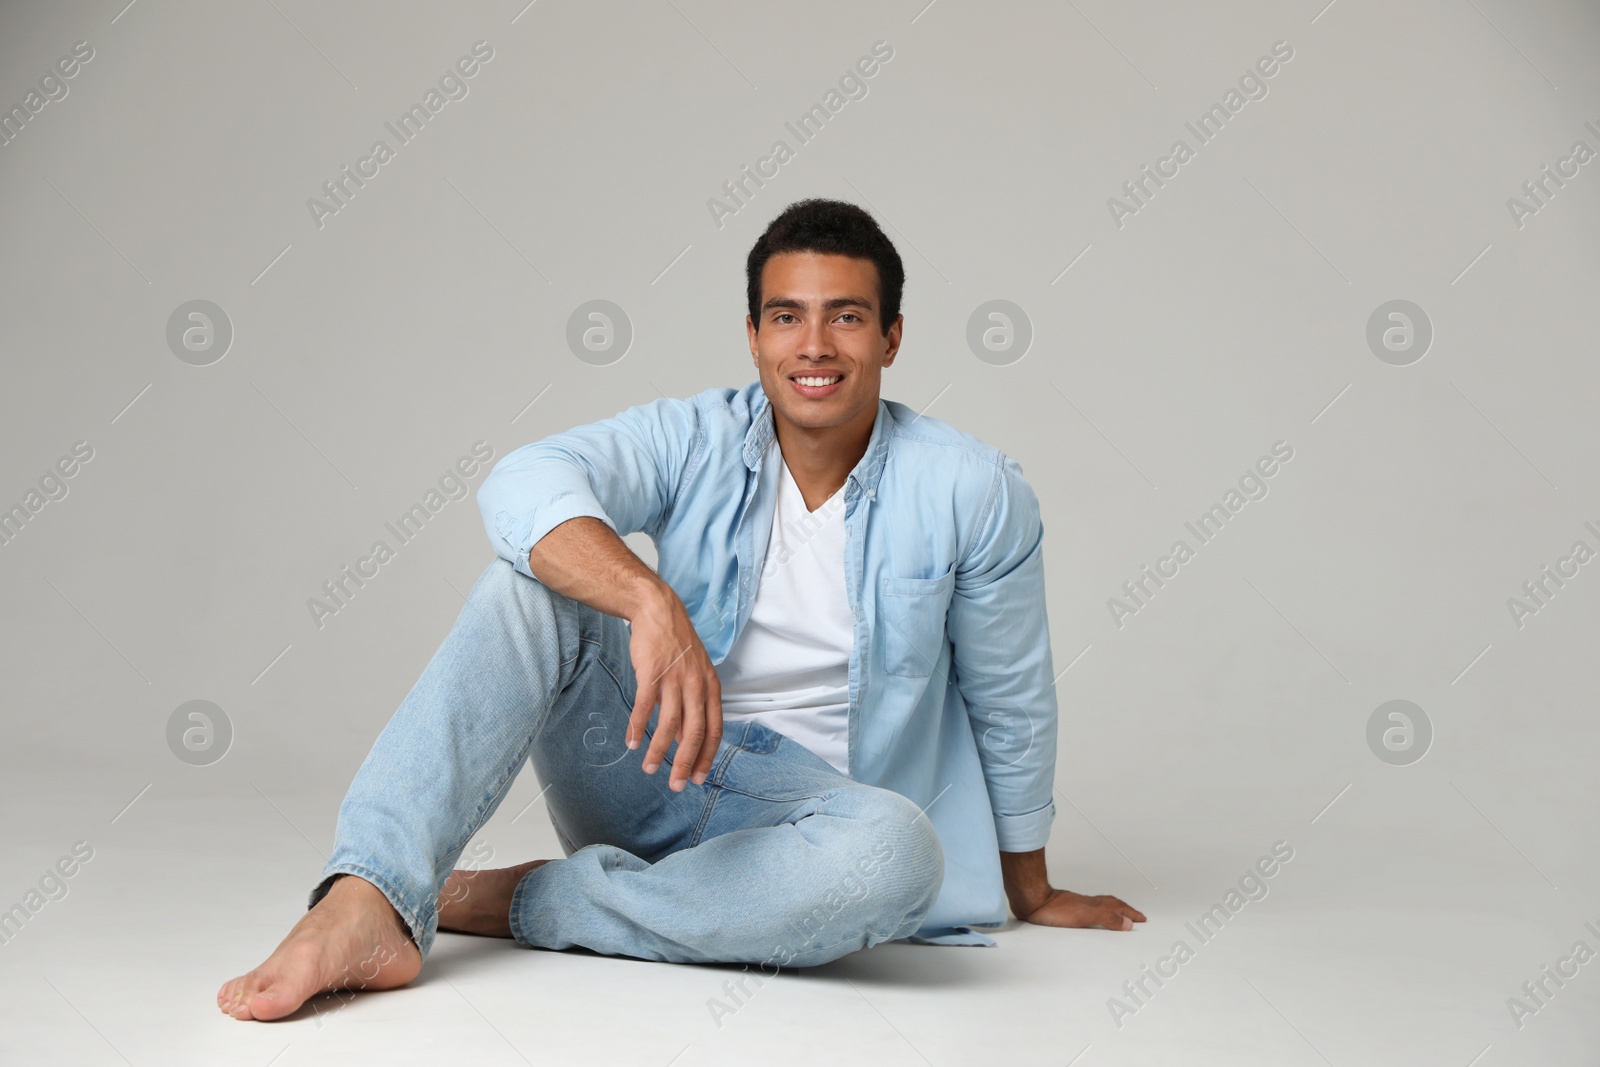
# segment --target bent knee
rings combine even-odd
[[[803,938],[786,962],[797,967],[812,966],[916,931],[936,901],[942,888],[945,869],[944,854],[937,834],[917,805],[897,794],[880,789],[881,796],[857,798],[859,806],[851,822],[851,832],[833,853],[839,866],[832,868],[827,892],[804,905],[812,910],[793,919],[786,930]]]
[[[861,822],[862,831],[853,868],[875,893],[899,900],[907,912],[930,909],[942,885],[945,869],[944,853],[937,832],[919,806],[900,794],[882,789],[883,795]]]
[[[499,555],[486,566],[470,593],[469,601],[495,600],[525,593],[524,584],[536,586],[541,591],[548,591],[542,584],[518,572],[512,562]]]

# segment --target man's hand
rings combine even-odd
[[[643,770],[654,774],[675,737],[679,745],[668,786],[680,792],[689,778],[702,785],[712,767],[722,734],[719,678],[679,596],[662,582],[660,596],[648,598],[630,618],[631,628],[630,654],[636,675],[636,697],[626,736],[628,748],[636,749],[657,703],[661,709],[656,730],[644,759]]]
[[[719,678],[677,592],[635,554],[608,525],[593,516],[579,516],[558,524],[531,548],[529,558],[529,573],[552,589],[614,617],[627,619],[631,624],[630,657],[636,674],[636,697],[625,738],[630,749],[637,748],[656,704],[662,705],[657,729],[642,766],[647,773],[654,773],[675,738],[679,746],[669,786],[680,792],[691,775],[702,785],[713,764],[722,733]]]
[[[1076,928],[1095,927],[1123,931],[1131,930],[1133,922],[1146,922],[1145,915],[1117,897],[1108,895],[1089,896],[1050,887],[1045,864],[1044,848],[1022,853],[1001,852],[1000,856],[1005,889],[1011,908],[1019,919],[1041,925]]]
[[[1020,916],[1024,921],[1041,925],[1078,928],[1093,927],[1124,931],[1131,930],[1133,922],[1145,922],[1146,916],[1115,896],[1106,895],[1086,896],[1070,891],[1051,888],[1044,903],[1029,914]]]

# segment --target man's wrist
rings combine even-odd
[[[624,616],[632,625],[642,616],[651,613],[670,610],[676,594],[672,587],[654,572],[645,568],[643,573],[632,576],[626,587]]]
[[[1000,852],[1000,858],[1005,892],[1012,911],[1020,918],[1024,919],[1044,904],[1051,894],[1045,859],[1045,849],[1041,848],[1028,852]]]

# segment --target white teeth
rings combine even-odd
[[[840,380],[840,377],[798,377],[794,379],[797,383],[810,387],[819,387],[832,384]]]

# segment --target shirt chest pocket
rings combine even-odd
[[[954,584],[954,563],[943,575],[931,578],[882,577],[877,623],[883,635],[884,669],[888,675],[909,678],[924,678],[929,676],[942,651],[945,638],[946,616]]]

